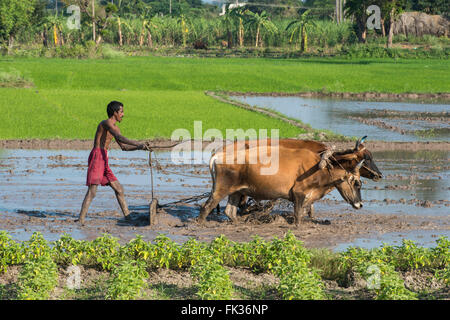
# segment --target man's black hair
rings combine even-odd
[[[107,108],[107,112],[109,119],[112,115],[113,117],[114,112],[119,111],[121,106],[122,108],[123,106],[124,105],[120,102],[116,101],[112,101],[108,104]]]

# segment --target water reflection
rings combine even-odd
[[[368,121],[364,123],[354,119],[355,116],[363,121],[370,118],[367,113],[376,110],[390,110],[404,112],[418,112],[446,113],[447,119],[450,105],[446,104],[421,104],[401,102],[373,102],[311,98],[291,97],[238,96],[233,99],[249,104],[271,109],[290,117],[298,119],[316,129],[327,129],[346,136],[359,136],[362,132],[373,140],[392,141],[447,141],[450,136],[450,126],[449,121],[439,122],[427,121],[410,119],[406,121],[384,117],[377,118],[377,124],[385,127],[379,127]],[[441,128],[437,131],[420,131],[415,134],[412,130],[428,130]],[[391,126],[393,131],[386,129]]]
[[[7,150],[0,167],[0,209],[4,212],[35,212],[47,215],[50,212],[78,214],[86,189],[85,183],[86,177],[88,150]],[[374,158],[385,178],[378,182],[365,179],[362,191],[365,207],[357,212],[399,213],[426,215],[448,215],[450,204],[450,169],[449,162],[450,152],[442,151],[387,151],[373,153]],[[211,188],[211,180],[207,165],[172,165],[171,152],[158,152],[156,155],[164,169],[172,172],[167,174],[154,170],[155,195],[162,204],[208,192]],[[146,152],[127,153],[112,149],[109,154],[111,168],[125,189],[127,200],[130,207],[148,205],[150,198],[150,174],[148,164],[148,156]],[[98,188],[98,194],[91,205],[90,212],[109,210],[119,210],[114,194],[109,187]],[[326,201],[317,203],[316,210],[326,210],[337,205],[352,210],[342,199],[336,190],[324,199],[335,200],[331,204]],[[220,204],[225,205],[226,199]]]

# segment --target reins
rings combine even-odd
[[[149,147],[147,149],[149,152],[149,164],[151,180],[151,194],[152,202],[155,200],[154,195],[154,189],[153,166],[153,161],[155,161],[157,170],[158,170],[165,174],[170,173],[182,176],[189,177],[199,178],[199,175],[190,175],[173,172],[168,170],[164,170],[155,155],[152,157],[153,148]],[[210,191],[205,193],[191,197],[182,199],[164,204],[158,204],[157,207],[165,207],[176,204],[181,203],[186,203],[195,202],[203,199],[210,196]],[[174,146],[158,147],[159,148],[171,148],[176,145],[172,145]]]
[[[354,175],[353,173],[344,168],[336,158],[332,155],[330,155],[330,158],[336,162],[339,166],[340,168],[346,172],[346,175],[351,174],[349,175]],[[328,158],[327,161],[327,165],[326,167],[330,177],[333,181],[333,177],[332,175],[330,166],[331,166],[328,162]],[[345,182],[351,187],[352,187],[350,183],[347,179],[344,179]],[[332,181],[331,185],[336,186],[337,184],[337,180],[333,182]],[[325,152],[324,150],[322,153]]]

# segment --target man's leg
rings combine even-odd
[[[111,188],[114,190],[115,194],[121,208],[122,212],[126,219],[127,217],[128,219],[129,213],[128,206],[127,205],[124,194],[124,190],[122,186],[118,180],[110,182],[110,184]]]
[[[79,219],[75,221],[79,221],[81,225],[84,225],[86,216],[90,205],[93,199],[96,195],[97,189],[97,185],[90,185],[84,199],[80,213]]]

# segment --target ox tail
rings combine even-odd
[[[212,191],[213,192],[214,192],[216,185],[216,166],[217,154],[216,154],[212,156],[209,163],[209,168],[213,184]]]

